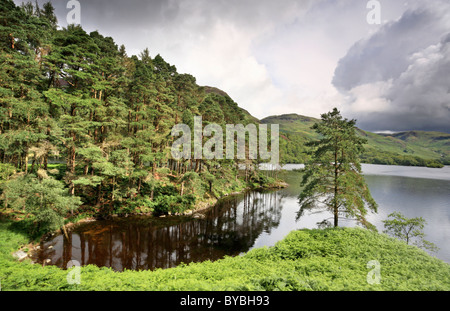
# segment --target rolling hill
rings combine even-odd
[[[392,134],[378,134],[365,131],[358,129],[359,135],[367,139],[366,151],[362,156],[362,161],[366,163],[383,164],[390,164],[437,167],[450,164],[450,134],[437,132],[411,131]],[[296,114],[287,114],[278,116],[270,116],[259,121],[264,124],[279,124],[281,133],[280,148],[281,158],[284,163],[302,163],[307,159],[305,143],[310,140],[319,138],[319,135],[314,132],[311,128],[313,124],[321,120]]]
[[[362,163],[417,166],[441,167],[444,165],[450,165],[450,134],[438,132],[412,131],[402,132],[390,134],[374,133],[357,129],[358,134],[369,142],[365,146],[365,151],[361,157]],[[246,123],[263,124],[280,124],[280,158],[283,163],[303,163],[308,159],[306,143],[309,141],[321,138],[311,127],[321,119],[300,115],[293,113],[267,117],[263,119],[259,120],[243,108],[238,107],[239,114]],[[205,93],[210,93],[232,100],[227,93],[215,87],[204,86]]]

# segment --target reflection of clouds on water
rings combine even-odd
[[[450,166],[446,166],[442,168],[413,167],[409,166],[400,166],[382,165],[366,164],[362,164],[362,170],[365,175],[376,175],[399,176],[408,177],[429,179],[450,180]]]
[[[364,175],[374,175],[395,176],[399,176],[408,177],[429,179],[450,180],[450,166],[446,166],[442,168],[415,167],[411,166],[400,166],[386,165],[366,164],[362,164],[362,171]],[[281,168],[287,170],[300,170],[304,168],[304,164],[286,164]],[[269,169],[268,167],[264,167],[265,169]]]

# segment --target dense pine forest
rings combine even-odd
[[[245,171],[239,177],[239,165],[245,161],[225,160],[196,160],[176,161],[171,157],[170,148],[174,139],[170,132],[175,124],[182,123],[192,126],[194,115],[203,116],[203,126],[212,122],[218,124],[247,124],[256,120],[242,109],[227,95],[214,88],[198,86],[193,75],[178,73],[176,67],[168,63],[159,55],[151,57],[147,48],[137,56],[128,56],[123,45],[119,47],[112,38],[103,36],[96,31],[88,33],[79,26],[72,25],[60,30],[51,3],[46,3],[42,8],[30,3],[18,7],[10,0],[1,2],[0,13],[1,63],[0,78],[0,189],[3,210],[21,213],[34,221],[33,231],[54,229],[63,225],[64,216],[91,213],[101,216],[135,213],[177,213],[194,207],[200,202],[216,199],[229,192],[240,191],[250,185],[264,185],[271,178],[256,171]]]

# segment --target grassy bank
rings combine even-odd
[[[99,268],[95,266],[81,267],[81,285],[69,285],[66,278],[68,272],[53,266],[42,267],[25,262],[19,263],[12,259],[11,252],[27,243],[27,236],[18,232],[14,232],[9,229],[11,223],[3,222],[0,226],[0,279],[3,290],[121,290],[296,290],[450,290],[450,265],[429,255],[425,252],[384,235],[357,228],[348,228],[293,231],[283,240],[273,247],[253,250],[242,256],[230,257],[213,262],[194,263],[169,269],[152,271],[133,271],[115,272],[108,268]],[[372,260],[378,260],[381,266],[381,284],[368,285],[367,274],[372,268],[367,268],[367,263]]]

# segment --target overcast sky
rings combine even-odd
[[[434,130],[450,132],[450,4],[448,0],[381,0],[381,25],[370,25],[367,21],[367,0],[142,0],[79,0],[81,7],[81,24],[87,32],[97,30],[104,35],[113,37],[118,45],[125,44],[128,55],[137,54],[148,47],[152,56],[159,54],[167,61],[176,66],[179,73],[189,73],[196,77],[199,85],[215,86],[225,91],[242,107],[258,118],[287,113],[295,113],[315,117],[337,106],[346,118],[356,118],[358,127],[371,131]],[[52,0],[61,26],[66,26],[67,0]],[[23,0],[14,0],[19,5]]]

